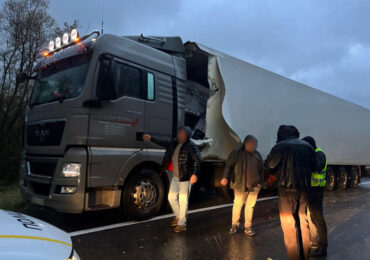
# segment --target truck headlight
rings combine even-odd
[[[62,186],[60,192],[62,194],[72,194],[76,192],[77,188],[76,186]]]
[[[75,163],[65,163],[63,166],[61,174],[62,177],[79,177],[80,175],[81,164]]]

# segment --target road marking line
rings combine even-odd
[[[72,244],[66,242],[53,239],[42,237],[31,236],[15,235],[0,235],[0,238],[18,239],[25,239],[38,240],[50,242],[57,243],[65,245],[72,247]]]
[[[99,227],[89,229],[78,231],[68,233],[71,237],[83,235],[107,230],[122,227],[151,222],[158,220],[174,217],[174,214],[167,214],[155,217],[154,217],[148,220],[142,221],[132,221],[120,223]],[[224,204],[220,205],[197,209],[191,210],[188,211],[188,215],[191,214],[202,212],[229,207],[230,207],[234,204],[232,203],[227,203],[229,204]],[[261,198],[256,201],[266,201],[276,199],[279,197],[277,196],[273,196],[271,197]]]

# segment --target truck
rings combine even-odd
[[[142,139],[143,132],[168,141],[174,137],[179,126],[188,125],[193,129],[192,140],[201,148],[201,166],[200,183],[229,198],[233,195],[229,188],[220,185],[225,162],[230,152],[241,143],[245,135],[254,134],[259,141],[258,149],[265,159],[276,142],[276,135],[279,125],[285,124],[296,125],[302,136],[311,135],[326,153],[329,165],[327,172],[327,190],[356,187],[370,162],[370,110],[284,77],[195,42],[183,42],[180,37],[123,36],[93,32],[80,37],[75,30],[49,43],[49,50],[43,52],[43,57],[36,67],[33,75],[18,74],[19,82],[33,82],[32,96],[26,112],[24,132],[24,149],[20,177],[20,188],[24,198],[31,203],[52,208],[60,212],[70,213],[117,208],[132,219],[145,219],[156,215],[165,203],[172,174],[159,174],[165,149]]]

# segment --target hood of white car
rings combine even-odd
[[[72,250],[72,242],[70,236],[65,232],[47,223],[35,218],[19,213],[10,211],[0,210],[0,259],[67,259],[71,256]]]

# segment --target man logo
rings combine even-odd
[[[34,135],[37,137],[39,137],[39,141],[42,142],[43,142],[43,141],[45,137],[49,137],[50,135],[50,129],[42,128],[39,128],[35,129]]]

